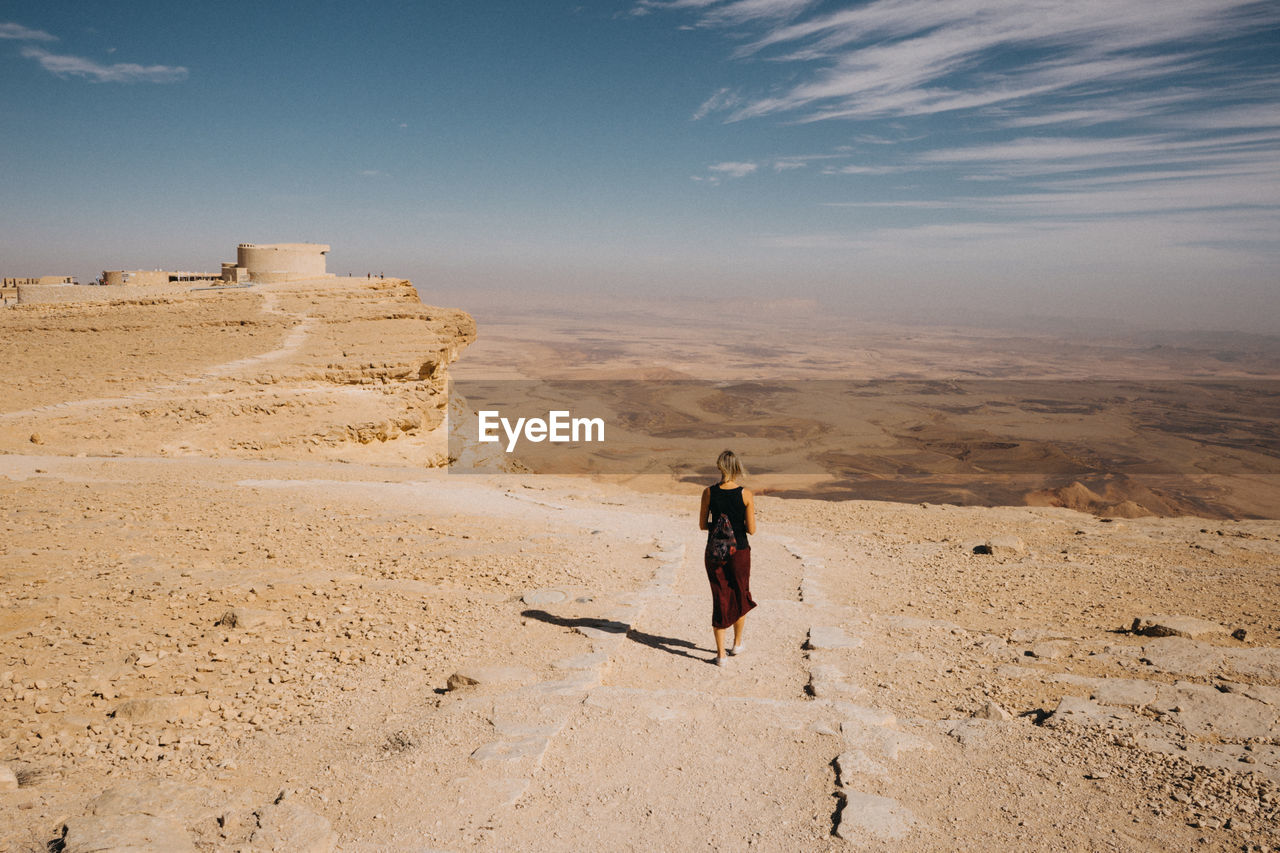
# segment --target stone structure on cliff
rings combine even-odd
[[[110,299],[111,295],[142,287],[155,291],[162,288],[178,291],[189,290],[191,285],[211,286],[285,282],[332,278],[325,267],[330,245],[311,243],[288,243],[268,244],[240,243],[237,248],[237,261],[223,263],[219,272],[198,272],[155,269],[149,270],[104,270],[94,289],[79,285],[72,276],[48,276],[4,279],[0,288],[0,305]]]

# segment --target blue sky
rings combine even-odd
[[[0,3],[0,267],[6,276],[70,272],[86,280],[105,267],[215,269],[240,240],[331,242],[331,271],[409,275],[423,291],[465,306],[468,291],[502,289],[548,303],[593,293],[668,300],[689,294],[749,306],[782,297],[811,298],[834,311],[936,320],[1038,316],[1119,319],[1150,325],[1280,332],[1280,2],[1131,0],[1040,2],[901,0],[841,4],[800,0],[624,0],[581,4],[473,1],[443,3]]]

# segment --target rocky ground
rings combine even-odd
[[[1061,508],[992,508],[760,498],[752,577],[758,608],[749,618],[745,653],[715,668],[694,485],[654,491],[580,477],[458,475],[396,461],[422,434],[337,442],[347,409],[319,405],[334,444],[295,441],[305,420],[253,420],[262,448],[216,444],[211,452],[145,453],[148,406],[168,411],[225,383],[238,396],[257,392],[265,354],[276,360],[272,398],[327,393],[311,358],[296,360],[324,326],[296,302],[290,320],[264,339],[175,360],[165,391],[128,378],[119,394],[92,383],[5,405],[0,490],[0,850],[634,850],[1273,849],[1280,845],[1280,522],[1183,518],[1107,520]],[[410,378],[406,388],[371,388],[389,410],[430,391]],[[110,413],[112,438],[81,437]],[[414,364],[408,348],[387,362]],[[333,306],[314,293],[317,316]]]

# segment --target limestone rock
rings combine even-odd
[[[1027,546],[1021,538],[1011,535],[1000,535],[991,538],[986,544],[990,547],[989,553],[994,556],[1003,557],[1019,556],[1027,553]]]
[[[262,610],[239,607],[235,607],[224,612],[215,624],[219,626],[243,630],[254,630],[269,627],[283,627],[284,619],[283,614]]]
[[[895,716],[890,712],[877,708],[845,702],[836,702],[836,709],[845,716],[850,723],[868,726],[894,726],[897,722]]]
[[[492,742],[481,746],[474,751],[471,756],[474,760],[482,762],[491,761],[518,761],[525,758],[535,758],[539,763],[550,742],[546,737],[531,736],[508,741],[504,740]]]
[[[16,774],[13,769],[6,765],[0,764],[0,791],[8,791],[17,790],[19,786]]]
[[[90,815],[71,819],[63,825],[62,850],[66,853],[141,853],[148,851],[171,853],[194,853],[197,849],[188,833],[180,823],[170,818],[143,814]]]
[[[561,590],[552,588],[543,588],[530,591],[523,594],[522,599],[523,603],[532,606],[540,606],[564,602],[568,597],[567,593]]]
[[[196,720],[206,709],[206,701],[200,696],[170,696],[168,697],[151,697],[130,699],[117,706],[112,715],[119,720],[125,720],[137,724],[153,724]]]
[[[1132,707],[1144,707],[1157,700],[1168,687],[1161,683],[1135,679],[1108,678],[1100,680],[1090,695],[1093,700],[1102,704]]]
[[[1030,655],[1036,658],[1049,660],[1058,659],[1064,657],[1068,654],[1069,650],[1067,645],[1058,641],[1046,641],[1036,643],[1030,648]]]
[[[860,638],[850,637],[839,627],[815,626],[809,629],[807,642],[804,647],[811,650],[847,648],[857,648],[863,643]]]
[[[144,779],[125,782],[106,790],[89,804],[89,813],[101,817],[138,814],[165,818],[188,825],[209,818],[216,818],[223,810],[212,791],[206,788],[184,784],[165,779]]]
[[[263,807],[257,811],[258,828],[253,832],[250,841],[255,851],[271,851],[281,853],[332,853],[337,844],[338,838],[328,820],[312,811],[294,803],[284,802]]]
[[[841,839],[850,840],[870,838],[878,840],[899,840],[908,834],[916,822],[914,815],[897,801],[890,798],[843,788],[841,794],[844,802],[834,834]]]
[[[888,776],[887,771],[885,767],[872,759],[863,751],[859,749],[853,749],[840,754],[836,759],[837,783],[841,785],[847,785],[855,775]]]
[[[1141,660],[1158,670],[1169,673],[1207,677],[1212,675],[1222,668],[1226,660],[1224,650],[1185,638],[1173,636],[1158,638],[1142,647]]]
[[[1214,736],[1228,738],[1268,740],[1280,734],[1280,711],[1275,707],[1240,694],[1221,692],[1210,686],[1185,682],[1177,682],[1149,705],[1152,710],[1170,715],[1189,732],[1198,736]]]
[[[1052,728],[1062,723],[1067,722],[1083,725],[1102,725],[1121,719],[1126,715],[1133,716],[1131,712],[1121,710],[1111,711],[1084,697],[1069,695],[1063,697],[1056,709],[1044,722],[1044,726]]]
[[[1173,615],[1149,615],[1134,618],[1131,627],[1131,633],[1155,637],[1167,637],[1172,636],[1183,637],[1194,640],[1203,638],[1220,636],[1224,637],[1230,635],[1230,629],[1216,623],[1192,617]]]

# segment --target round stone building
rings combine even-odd
[[[331,247],[326,244],[298,243],[266,244],[240,243],[237,249],[237,267],[245,269],[249,280],[255,282],[276,282],[330,277],[326,270],[326,256]]]

